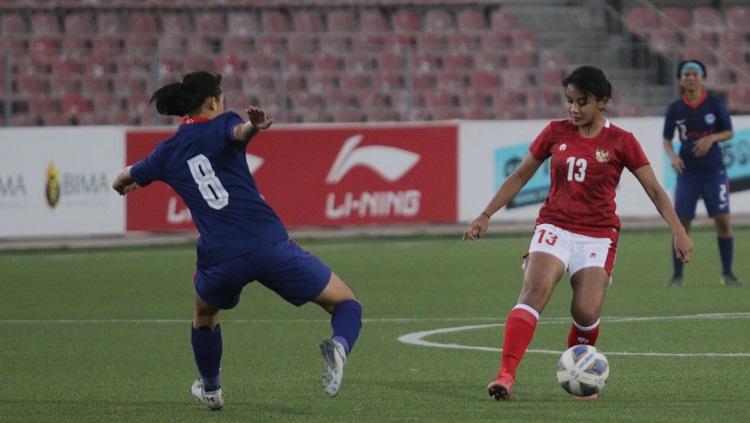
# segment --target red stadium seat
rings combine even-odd
[[[233,54],[224,54],[219,56],[214,57],[213,70],[223,75],[225,79],[245,72],[247,64],[238,56]]]
[[[325,104],[324,98],[319,94],[315,93],[311,93],[304,91],[300,91],[302,92],[297,92],[290,95],[290,101],[293,108],[297,110],[304,109],[311,110],[320,109],[324,108]]]
[[[487,21],[483,13],[476,8],[460,10],[457,14],[457,26],[459,31],[464,32],[480,32],[487,29]]]
[[[45,35],[58,34],[61,32],[60,23],[56,15],[48,12],[35,12],[31,17],[31,29],[33,34]]]
[[[534,49],[538,48],[539,42],[537,33],[529,31],[522,30],[518,30],[513,33],[513,46],[514,50],[523,49]]]
[[[695,59],[700,61],[706,64],[714,64],[714,58],[711,51],[707,50],[697,47],[682,47],[679,52],[679,56],[681,60],[688,60]]]
[[[354,94],[338,90],[334,90],[324,94],[325,102],[325,107],[331,110],[347,109],[355,107],[362,107],[361,103],[358,104],[357,98]],[[359,93],[355,94],[359,96]]]
[[[685,28],[690,24],[690,16],[687,9],[683,8],[673,7],[668,7],[661,10],[662,13],[671,23],[676,24],[680,27]],[[662,26],[666,25],[669,26],[669,22],[662,22]]]
[[[491,108],[493,105],[493,99],[491,91],[480,89],[476,89],[472,87],[458,93],[459,104],[463,107]]]
[[[222,36],[226,33],[227,27],[224,22],[224,17],[222,13],[203,11],[195,14],[195,31],[199,33],[218,35]]]
[[[487,71],[477,70],[472,73],[470,77],[470,86],[475,90],[493,90],[498,88],[501,84],[496,71]]]
[[[455,32],[453,33],[449,33],[447,37],[448,47],[450,51],[467,52],[474,52],[480,48],[481,44],[480,37],[474,34]]]
[[[165,33],[158,38],[158,43],[157,45],[161,53],[170,52],[184,52],[186,49],[189,41],[187,37],[182,35],[178,33]]]
[[[342,110],[334,112],[333,117],[333,121],[340,123],[350,122],[352,123],[361,122],[365,120],[365,116],[362,110],[351,109],[349,110]]]
[[[378,55],[377,60],[378,65],[378,69],[382,71],[403,72],[406,68],[406,55],[402,53],[387,52],[383,52]]]
[[[438,88],[441,89],[457,91],[463,90],[467,84],[467,77],[465,73],[456,71],[441,71],[436,73],[437,85]]]
[[[501,72],[502,85],[511,89],[520,90],[530,86],[534,86],[534,80],[533,73],[526,70],[509,68]]]
[[[402,76],[402,72],[376,72],[372,74],[372,89],[379,92],[386,93],[397,91],[403,89],[404,85],[404,77]]]
[[[492,110],[486,107],[472,106],[467,107],[462,107],[462,118],[470,120],[487,120],[494,119],[494,115],[492,112]]]
[[[425,13],[424,22],[426,32],[436,32],[443,33],[453,31],[455,28],[452,15],[445,9],[430,9]]]
[[[359,53],[354,52],[344,56],[344,68],[346,72],[369,72],[377,68],[377,63],[374,56],[365,52]]]
[[[227,17],[229,34],[245,36],[256,33],[260,31],[260,26],[257,15],[251,12],[230,11]]]
[[[709,7],[697,7],[692,10],[692,22],[694,27],[720,27],[724,26],[724,22],[719,11],[716,9]]]
[[[344,53],[352,50],[352,42],[350,37],[348,34],[337,32],[335,33],[325,32],[318,35],[318,42],[320,51],[326,53]]]
[[[508,62],[509,66],[516,68],[528,68],[533,67],[537,65],[538,58],[535,51],[529,50],[516,50],[511,52],[508,56]]]
[[[146,33],[132,32],[125,39],[125,49],[132,54],[139,54],[143,55],[150,54],[156,49],[158,39],[155,35]]]
[[[287,38],[287,49],[289,52],[300,53],[316,53],[319,49],[319,43],[317,37],[311,36],[310,34],[296,33],[290,33]]]
[[[333,32],[352,32],[357,30],[357,20],[354,11],[350,10],[332,10],[327,13],[327,21],[328,31]]]
[[[448,38],[445,34],[437,32],[428,32],[416,34],[417,48],[418,51],[429,51],[438,52],[443,51],[446,49],[448,42]]]
[[[0,31],[2,31],[2,34],[10,36],[13,35],[25,34],[29,32],[29,29],[26,22],[22,16],[18,14],[4,14],[0,14]]]
[[[325,30],[320,13],[316,10],[308,10],[304,9],[295,11],[293,15],[293,22],[294,30],[300,32],[320,32]]]
[[[127,31],[127,26],[124,20],[123,14],[119,13],[98,12],[96,15],[97,30],[98,34],[106,34],[123,36]]]
[[[453,71],[463,71],[468,70],[473,68],[473,58],[471,54],[459,52],[451,52],[445,54],[440,57],[442,64],[443,69]]]
[[[277,77],[275,74],[260,72],[248,72],[242,75],[242,83],[244,88],[247,92],[264,94],[275,94],[277,86]]]
[[[419,73],[432,72],[440,68],[440,56],[436,54],[429,52],[418,52],[411,55],[411,69],[415,72]]]
[[[203,54],[189,54],[183,57],[183,65],[186,72],[191,72],[204,69],[210,69],[212,65],[212,60],[210,57]]]
[[[367,110],[374,109],[381,109],[389,107],[391,101],[389,96],[383,93],[374,92],[368,90],[359,92],[357,96],[357,103],[359,107]]]
[[[273,10],[264,10],[261,14],[262,27],[264,32],[268,32],[285,33],[291,31],[291,24],[288,16],[281,12]]]
[[[649,45],[656,51],[665,54],[670,54],[676,50],[681,45],[680,34],[675,30],[667,26],[662,26],[664,27],[651,29],[648,32]]]
[[[277,72],[280,68],[278,57],[276,54],[271,54],[257,53],[248,57],[248,70],[256,72]]]
[[[457,107],[459,104],[457,96],[452,91],[438,89],[425,92],[423,96],[425,103],[425,107],[430,109],[453,108]]]
[[[489,32],[486,32],[481,35],[481,44],[482,50],[493,51],[508,49],[513,48],[513,37],[511,32],[493,31]]]
[[[366,32],[381,33],[389,30],[388,22],[385,16],[381,13],[379,9],[366,9],[360,11],[360,25],[361,31]]]
[[[490,27],[496,30],[505,31],[517,29],[520,27],[520,24],[517,16],[511,12],[501,8],[493,11],[490,16]]]
[[[30,57],[37,63],[42,63],[47,64],[54,60],[60,47],[60,42],[58,38],[45,37],[32,38],[29,42],[29,48],[28,48]]]
[[[425,91],[435,89],[437,84],[437,80],[435,74],[431,71],[421,73],[417,73],[412,76],[412,82],[414,89],[421,91]]]
[[[65,15],[64,22],[64,28],[66,33],[71,35],[76,34],[78,35],[83,34],[91,34],[95,32],[94,21],[94,16],[92,13],[84,12],[73,12]]]
[[[238,35],[228,35],[223,38],[222,51],[228,53],[238,54],[245,55],[250,55],[254,48],[255,47],[252,38],[244,36]]]
[[[505,54],[492,51],[479,51],[474,57],[474,68],[479,71],[497,72],[498,69],[503,69],[507,67],[507,57]]]
[[[367,121],[376,122],[395,122],[400,121],[400,114],[395,110],[391,108],[384,108],[380,109],[371,109],[366,111],[367,114],[366,119]]]
[[[268,54],[279,54],[283,52],[287,49],[287,38],[281,34],[271,34],[261,33],[254,37],[255,39],[255,45],[256,51]]]
[[[347,92],[356,92],[364,90],[367,90],[371,88],[371,82],[369,74],[365,73],[346,73],[340,76],[340,85],[341,89]]]
[[[124,48],[125,42],[124,38],[118,36],[106,34],[96,34],[93,39],[93,49],[97,52],[103,52],[109,54],[119,54],[122,50]]]
[[[163,33],[168,34],[179,34],[183,36],[188,36],[193,34],[193,25],[188,14],[183,12],[165,12],[161,14],[161,18]]]
[[[158,31],[158,27],[155,16],[153,14],[144,12],[136,12],[131,14],[129,20],[129,29],[131,34],[156,34]]]
[[[82,96],[75,92],[70,92],[61,99],[60,108],[62,114],[70,116],[79,113],[85,112],[89,112],[91,108],[87,100],[82,97]]]
[[[310,92],[322,93],[324,95],[329,95],[338,91],[339,81],[337,74],[313,72],[306,76],[306,83],[307,87]]]
[[[720,48],[725,49],[735,48],[742,47],[748,44],[750,33],[740,30],[730,29],[718,32],[719,38],[718,42]]]
[[[58,101],[55,100],[47,96],[31,96],[28,100],[28,106],[29,110],[39,114],[45,115],[50,114],[58,114],[60,110]]]
[[[292,93],[296,91],[303,91],[306,87],[306,83],[305,78],[303,74],[295,73],[297,74],[284,74],[283,80],[284,86],[288,92],[288,93]]]
[[[414,10],[402,8],[397,10],[391,17],[392,24],[394,32],[416,32],[421,30],[422,25],[420,15]]]
[[[89,54],[92,47],[91,34],[87,35],[83,35],[79,36],[75,35],[66,35],[62,38],[61,51],[63,51],[70,55],[79,56],[84,56]]]
[[[634,7],[627,12],[625,18],[628,27],[636,31],[651,28],[655,28],[659,26],[659,23],[657,17],[651,9],[647,7]]]
[[[305,73],[311,69],[311,65],[307,55],[296,53],[288,53],[282,57],[282,63],[284,73],[296,73],[300,72]]]
[[[548,87],[560,87],[563,79],[566,75],[566,73],[563,69],[559,68],[545,68],[542,73],[542,85]]]
[[[729,27],[735,29],[747,31],[750,30],[750,7],[744,6],[731,6],[726,9],[726,21]]]

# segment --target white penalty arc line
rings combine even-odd
[[[501,348],[466,345],[451,343],[441,343],[424,340],[428,336],[505,326],[504,322],[494,324],[488,324],[441,328],[432,330],[409,333],[399,337],[398,341],[407,344],[434,348],[472,350],[495,352],[502,352]],[[702,314],[675,316],[625,317],[608,317],[606,322],[635,322],[669,320],[697,320],[720,319],[750,319],[750,313],[712,313],[710,314]],[[669,353],[649,351],[645,352],[624,352],[606,351],[607,356],[636,356],[659,357],[750,357],[750,353]],[[563,352],[558,350],[536,349],[528,349],[527,353],[548,354],[558,355]],[[555,318],[550,320],[540,321],[539,324],[546,324],[567,323],[571,320]]]

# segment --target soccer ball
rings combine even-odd
[[[575,396],[584,397],[598,393],[605,387],[610,371],[608,362],[606,357],[593,346],[587,345],[577,345],[570,348],[564,352],[558,361],[557,366],[557,379],[561,386],[569,393]]]

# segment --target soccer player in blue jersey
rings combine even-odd
[[[674,201],[677,214],[688,233],[696,213],[697,201],[702,197],[709,216],[714,220],[718,237],[718,245],[723,270],[721,280],[726,286],[741,286],[742,282],[732,273],[733,239],[730,219],[729,196],[729,182],[722,156],[722,150],[718,143],[731,139],[733,135],[731,119],[723,103],[705,91],[704,86],[707,73],[705,65],[696,59],[680,62],[677,71],[677,77],[683,93],[682,97],[669,105],[665,117],[663,132],[663,141],[664,149],[671,159],[671,164],[677,173],[677,182]],[[667,287],[680,287],[683,282],[683,263],[675,254],[673,248],[672,253],[674,273]],[[675,153],[671,143],[676,128],[681,142],[679,154]]]
[[[342,279],[316,257],[291,241],[280,219],[260,194],[246,162],[245,151],[249,141],[260,131],[269,128],[273,122],[261,108],[251,107],[245,110],[250,121],[245,122],[237,113],[224,111],[221,75],[200,71],[185,75],[181,82],[165,85],[156,91],[151,99],[160,114],[182,116],[181,124],[173,136],[159,144],[146,158],[124,169],[113,182],[113,188],[122,195],[158,180],[166,183],[179,194],[189,208],[200,236],[197,242],[197,266],[193,282],[195,291],[191,341],[200,378],[192,383],[192,394],[211,410],[221,409],[224,401],[221,385],[220,364],[222,353],[222,338],[218,311],[235,307],[245,284],[257,280],[297,307],[312,300],[331,314],[332,336],[319,344],[325,367],[322,383],[326,394],[334,397],[340,389],[345,362],[359,335],[361,324],[361,306],[353,292]]]

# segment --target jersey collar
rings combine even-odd
[[[699,99],[694,102],[691,102],[688,98],[686,94],[683,94],[682,98],[686,105],[693,109],[696,109],[703,103],[707,96],[707,92],[704,90],[699,98]]]
[[[187,125],[204,122],[211,120],[210,118],[203,116],[199,116],[195,117],[185,117],[181,118],[180,123],[182,125]]]

